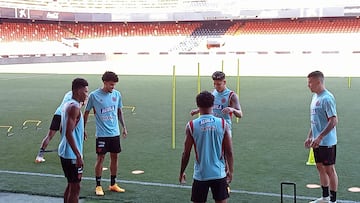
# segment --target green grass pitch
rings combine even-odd
[[[140,203],[159,202],[190,202],[190,190],[193,165],[193,156],[186,171],[188,179],[186,187],[179,187],[178,178],[186,122],[192,118],[189,113],[195,106],[195,96],[197,92],[197,77],[185,76],[177,76],[176,81],[176,148],[172,149],[171,136],[172,76],[121,76],[117,87],[123,95],[125,105],[137,106],[133,114],[130,109],[125,109],[125,119],[128,130],[128,138],[121,140],[122,150],[119,160],[118,181],[127,191],[121,195],[105,191],[105,197],[96,197],[94,191],[95,137],[94,119],[90,118],[87,128],[89,139],[85,142],[84,151],[85,166],[80,197],[86,202],[136,202]],[[307,77],[241,77],[240,86],[240,101],[245,115],[238,123],[233,119],[233,139],[235,162],[235,172],[231,187],[234,191],[228,202],[240,203],[265,202],[280,202],[280,182],[285,181],[297,182],[298,202],[309,202],[309,198],[318,197],[321,193],[320,189],[307,189],[306,184],[312,183],[319,184],[316,167],[304,165],[308,158],[309,151],[302,146],[309,129],[309,106],[311,94],[307,87]],[[12,126],[13,136],[7,137],[7,128],[0,128],[0,191],[4,191],[62,197],[66,184],[57,153],[46,153],[46,163],[35,164],[34,160],[42,139],[46,134],[53,114],[66,91],[70,90],[72,78],[83,77],[89,81],[89,89],[94,90],[102,85],[100,75],[1,74],[0,74],[0,126]],[[360,201],[360,194],[348,192],[348,187],[359,187],[360,174],[358,170],[360,161],[359,150],[360,141],[358,133],[360,105],[359,78],[353,78],[350,89],[346,78],[326,78],[326,87],[333,92],[337,100],[337,108],[339,120],[338,128],[338,141],[337,170],[339,178],[338,200]],[[201,90],[212,90],[212,78],[203,76],[201,80]],[[22,129],[22,122],[29,120],[41,120],[40,129],[36,129],[34,124],[30,123],[26,129]],[[103,187],[107,188],[110,176],[108,170],[103,172]],[[59,139],[58,133],[51,142],[47,149],[56,149]],[[228,77],[228,87],[236,90],[236,77]],[[134,175],[130,172],[137,169],[144,170],[144,174]],[[285,187],[285,193],[292,196],[292,188]],[[109,159],[107,155],[104,167],[108,167]],[[292,202],[291,197],[286,197],[286,202]],[[210,194],[207,201],[213,202]]]

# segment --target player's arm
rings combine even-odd
[[[315,148],[319,146],[320,144],[320,143],[325,136],[337,125],[338,121],[337,116],[333,116],[329,118],[328,117],[328,122],[326,126],[320,133],[318,137],[312,142],[311,146]]]
[[[85,102],[84,101],[85,108],[83,116],[84,122],[84,139],[87,140],[87,137],[86,126],[90,112],[93,107],[93,105],[92,94],[90,94],[87,98]],[[94,114],[95,112],[95,107],[94,109]],[[86,101],[86,106],[85,104]]]
[[[197,114],[199,114],[199,109],[197,108],[198,109],[194,109],[190,111],[190,115],[193,116]]]
[[[84,123],[84,129],[85,127],[87,122],[90,112],[89,110],[85,110],[84,115],[83,113]]]
[[[84,123],[84,140],[87,140],[88,136],[86,131],[85,128],[89,115],[90,111],[86,110],[85,111],[83,115]]]
[[[337,125],[338,121],[337,117],[335,116],[331,116],[333,117],[328,118],[328,122],[326,126],[322,132],[320,133],[319,137],[323,138]]]
[[[76,163],[77,167],[81,167],[83,164],[83,162],[81,154],[78,149],[75,143],[75,141],[73,137],[73,130],[75,129],[76,123],[79,117],[80,115],[81,117],[80,109],[75,105],[71,104],[66,110],[68,115],[67,117],[66,124],[66,130],[65,128],[66,133],[65,135],[68,143],[75,154],[77,158]]]
[[[118,108],[117,115],[118,115],[118,119],[120,123],[120,125],[121,125],[123,129],[122,130],[122,135],[125,139],[127,135],[127,129],[126,127],[124,118],[122,108]]]
[[[193,136],[192,138],[190,128],[189,123],[186,127],[186,131],[185,129],[186,135],[184,145],[184,150],[182,154],[181,165],[179,178],[179,182],[182,183],[184,182],[186,177],[185,176],[185,170],[187,166],[189,161],[190,155],[191,150],[194,143]]]
[[[305,148],[310,148],[311,147],[312,139],[312,130],[311,127],[308,133],[308,135],[304,143]]]
[[[241,118],[243,117],[243,113],[241,107],[238,96],[235,93],[231,96],[230,101],[230,105],[232,112],[236,117]]]
[[[229,127],[226,123],[225,128],[224,138],[223,142],[225,159],[226,159],[228,165],[228,169],[227,180],[229,184],[232,180],[233,174],[233,152],[231,134],[231,130],[230,132]]]

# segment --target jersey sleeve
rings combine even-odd
[[[323,102],[324,107],[326,114],[328,118],[335,116],[337,116],[336,107],[335,101],[334,98],[330,97],[326,97]]]
[[[90,111],[93,107],[93,103],[94,97],[92,93],[89,95],[89,96],[85,109],[85,111]]]
[[[122,108],[123,106],[122,100],[122,96],[120,92],[118,90],[118,95],[117,93],[118,97],[118,108]]]

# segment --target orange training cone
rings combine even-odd
[[[310,148],[308,160],[306,163],[306,165],[315,165],[315,161],[314,156],[313,148]]]

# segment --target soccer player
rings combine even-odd
[[[335,98],[332,93],[325,88],[323,72],[315,71],[308,74],[308,86],[310,91],[314,93],[310,107],[311,116],[310,114],[311,126],[307,138],[304,143],[305,147],[309,148],[312,147],[314,151],[314,156],[319,176],[322,189],[322,197],[312,202],[313,203],[336,203],[336,195],[338,184],[338,177],[335,169],[337,137],[336,128],[337,123],[338,123]]]
[[[84,131],[84,123],[83,116],[81,112],[81,103],[85,101],[88,95],[88,83],[85,79],[79,78],[75,78],[72,83],[72,99],[64,103],[61,112],[61,127],[62,129],[60,142],[58,148],[58,153],[64,173],[68,183],[64,193],[64,203],[77,203],[79,200],[80,188],[80,184],[82,176],[83,170],[83,153]]]
[[[229,127],[230,131],[232,130],[232,116],[234,115],[239,118],[243,118],[243,113],[241,107],[238,96],[235,92],[226,87],[226,81],[225,75],[226,74],[221,71],[215,71],[212,75],[213,85],[214,83],[214,91],[213,89],[212,93],[214,96],[214,101],[213,112],[214,116],[225,119]],[[199,109],[195,109],[190,112],[192,116],[199,113]],[[230,185],[228,189],[230,190]]]
[[[95,166],[95,173],[96,183],[95,194],[102,197],[104,193],[101,183],[101,179],[104,159],[107,152],[110,152],[110,168],[111,182],[109,188],[110,191],[121,192],[125,192],[125,189],[121,188],[116,182],[117,171],[118,167],[118,155],[121,151],[119,122],[122,127],[122,135],[125,139],[127,135],[127,131],[123,115],[122,106],[122,97],[120,92],[114,89],[116,84],[118,81],[118,76],[113,72],[107,71],[102,75],[103,87],[95,90],[90,93],[87,105],[86,106],[84,116],[85,125],[86,125],[89,114],[92,108],[94,110],[96,129],[96,148],[97,158]]]
[[[45,162],[44,156],[45,150],[47,147],[49,143],[55,135],[58,130],[59,132],[60,127],[61,117],[61,109],[63,104],[68,101],[72,99],[72,91],[70,91],[65,94],[61,103],[54,113],[50,127],[48,132],[46,136],[43,138],[40,149],[36,157],[35,162],[36,163],[40,163]]]
[[[215,97],[214,102],[213,112],[216,117],[224,118],[229,125],[231,131],[232,120],[231,122],[232,116],[233,115],[234,115],[239,118],[243,118],[243,113],[241,109],[241,107],[238,96],[235,92],[226,87],[226,82],[225,75],[222,71],[217,71],[212,74],[213,83],[214,85],[214,89],[212,93]],[[192,116],[199,113],[199,109],[195,109],[190,112]]]
[[[196,202],[206,202],[209,189],[210,187],[216,203],[226,203],[229,196],[228,185],[231,181],[233,176],[233,158],[231,134],[228,125],[223,118],[215,117],[212,112],[214,101],[214,97],[210,92],[204,91],[196,96],[196,102],[199,109],[200,115],[198,118],[188,122],[186,126],[186,133],[184,149],[182,156],[179,180],[180,183],[184,183],[186,178],[185,171],[188,164],[191,150],[194,145],[195,156],[193,180],[192,188],[191,201]],[[228,166],[228,172],[224,169],[226,168],[225,159],[227,160]]]

